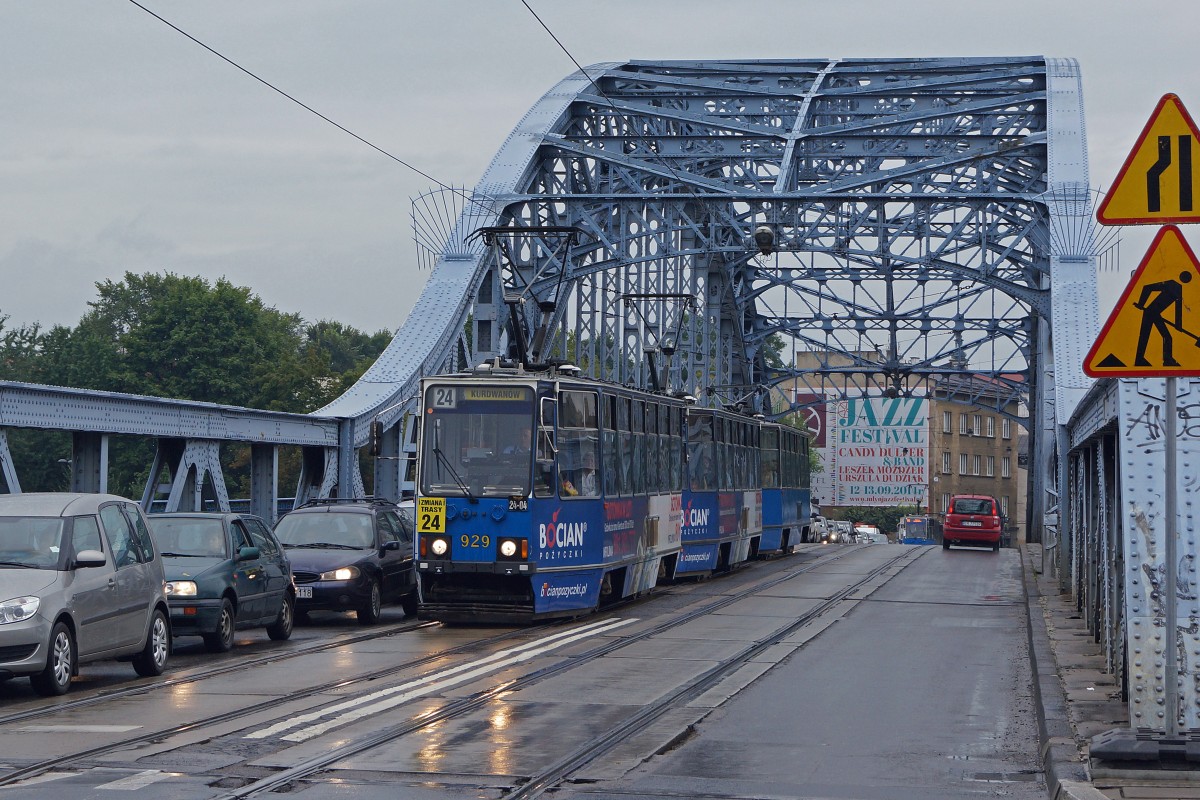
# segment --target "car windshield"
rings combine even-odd
[[[313,513],[296,513],[285,515],[275,529],[276,538],[286,547],[311,547],[327,545],[336,547],[368,548],[374,546],[373,516],[368,513],[317,512]]]
[[[157,544],[164,557],[195,557],[228,558],[228,547],[223,525],[221,519],[211,519],[180,517],[151,517],[150,522]]]
[[[54,569],[58,567],[63,535],[63,519],[56,517],[23,517],[0,517],[0,567]]]

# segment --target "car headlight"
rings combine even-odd
[[[430,548],[433,554],[437,556],[444,556],[448,550],[448,541],[443,538],[436,538],[431,541]]]
[[[351,566],[340,568],[322,573],[318,579],[322,581],[346,581],[351,580],[359,576],[360,572],[357,567]]]
[[[171,596],[183,597],[185,596],[192,597],[196,596],[198,592],[197,585],[194,581],[168,581],[165,585],[165,591],[166,595]]]
[[[31,596],[24,596],[5,601],[0,604],[0,624],[8,624],[23,621],[32,617],[36,614],[40,605],[40,598]]]

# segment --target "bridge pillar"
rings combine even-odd
[[[15,468],[7,442],[6,432],[0,428],[0,477],[3,483],[5,492],[15,494],[21,491]]]
[[[384,430],[378,444],[378,453],[374,458],[374,495],[396,501],[402,497],[402,471],[405,461],[401,459],[401,440],[407,416],[397,421],[395,425]]]
[[[251,447],[251,467],[250,512],[269,522],[273,527],[278,515],[278,447],[271,444],[253,443]]]
[[[101,433],[76,431],[72,434],[71,492],[106,493],[108,489],[107,471],[108,467],[108,453],[109,435]]]
[[[337,485],[338,469],[338,449],[329,447],[305,447],[302,452],[302,465],[295,496],[295,506],[298,507],[312,499],[331,497]]]
[[[142,498],[142,508],[149,512],[152,503],[165,489],[168,494],[165,511],[204,511],[206,501],[212,501],[220,511],[229,512],[230,506],[219,457],[219,442],[210,440],[185,440],[172,438],[159,440],[154,462]],[[169,469],[170,484],[158,484],[159,476],[164,468]]]

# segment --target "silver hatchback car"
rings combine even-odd
[[[130,660],[139,676],[161,675],[170,650],[171,635],[162,564],[142,511],[136,503],[114,495],[70,493],[0,494],[0,680],[26,675],[38,693],[49,696],[65,694],[81,663],[104,659]]]

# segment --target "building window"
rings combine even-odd
[[[950,493],[943,493],[940,498],[940,512],[944,513],[949,509]]]
[[[972,475],[980,475],[980,473],[982,462],[982,456],[978,454],[973,456],[973,462],[972,464],[973,468]]]
[[[959,426],[959,434],[967,434],[970,432],[969,421],[969,415],[965,413],[960,413]]]
[[[1003,496],[1001,499],[1001,506],[1002,514],[1007,517],[1009,514],[1009,496]]]
[[[968,454],[964,453],[959,453],[959,474],[964,475],[968,474]]]
[[[1003,418],[1001,423],[1002,439],[1011,439],[1011,420],[1007,418]]]
[[[995,456],[988,454],[986,462],[986,477],[994,477],[995,473]]]
[[[950,474],[952,469],[952,455],[950,451],[943,451],[942,457],[941,472],[944,474]]]
[[[1003,456],[1001,462],[1001,478],[1011,478],[1011,456]]]
[[[942,416],[942,432],[948,434],[953,432],[952,425],[952,411],[943,411]]]
[[[989,438],[995,438],[995,417],[988,416],[985,420],[985,435]]]
[[[981,436],[981,415],[975,414],[972,418],[972,434],[975,436]]]

